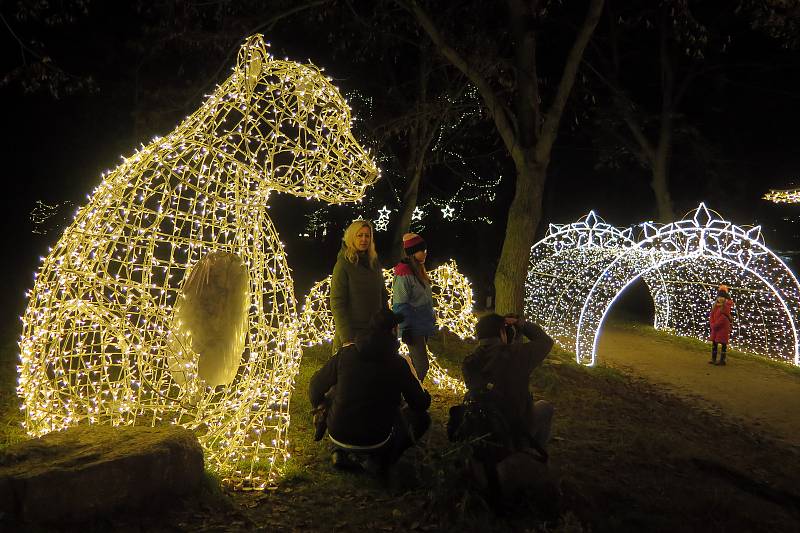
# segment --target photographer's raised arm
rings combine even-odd
[[[515,324],[517,328],[529,341],[528,343],[516,343],[512,345],[515,350],[523,354],[528,360],[530,370],[537,367],[546,357],[553,347],[554,341],[541,327],[534,323],[521,320],[518,320]]]

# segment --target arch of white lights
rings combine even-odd
[[[459,272],[455,260],[451,260],[428,272],[432,282],[436,323],[440,329],[446,329],[463,339],[472,338],[477,318],[473,312],[473,294],[471,284],[467,278]],[[332,341],[335,330],[333,316],[329,306],[331,275],[311,286],[301,313],[301,340],[307,347]],[[463,382],[448,375],[447,370],[439,365],[434,354],[428,351],[431,364],[428,373],[431,380],[438,387],[459,393],[467,392]],[[391,299],[393,272],[390,268],[384,271],[384,280]],[[404,343],[401,347],[401,352],[407,353],[407,348]]]
[[[719,284],[726,283],[735,302],[732,347],[800,366],[799,326],[800,322],[800,285],[791,270],[765,246],[760,227],[742,227],[725,220],[717,213],[701,204],[681,221],[663,225],[642,223],[637,239],[633,239],[633,230],[614,228],[592,212],[574,224],[551,225],[547,235],[532,247],[526,287],[526,314],[541,324],[563,348],[574,349],[578,363],[593,365],[604,320],[616,300],[626,287],[641,278],[649,289],[655,305],[654,328],[680,335],[708,339],[708,311]]]
[[[288,456],[289,402],[301,355],[293,283],[284,248],[268,214],[269,197],[276,191],[331,203],[359,201],[379,174],[374,160],[352,136],[350,107],[330,80],[318,67],[272,58],[261,35],[254,35],[244,42],[232,73],[198,109],[165,137],[156,139],[107,173],[41,265],[29,295],[20,344],[18,393],[23,401],[26,431],[34,437],[82,423],[141,425],[179,424],[196,432],[205,452],[206,464],[234,486],[261,488],[279,475]]]

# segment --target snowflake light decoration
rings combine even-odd
[[[641,277],[651,293],[655,306],[654,328],[707,340],[709,308],[720,282],[729,285],[735,303],[732,346],[778,360],[800,365],[798,337],[800,318],[800,287],[793,273],[764,243],[760,227],[739,227],[726,220],[700,203],[698,208],[679,221],[664,225],[645,223],[640,226],[641,234],[634,240],[630,229],[622,230],[608,225],[592,212],[575,224],[551,225],[547,235],[532,247],[526,286],[526,314],[541,325],[562,347],[575,350],[578,362],[591,365],[595,362],[597,344],[605,317],[615,301],[626,287]]]
[[[473,305],[473,293],[469,280],[458,271],[455,261],[451,260],[429,272],[432,282],[437,327],[445,328],[463,339],[472,338],[477,319],[472,311]],[[335,326],[329,304],[331,275],[313,285],[307,296],[301,314],[300,328],[301,342],[308,347],[325,342],[332,342]],[[437,386],[461,393],[467,391],[462,381],[450,377],[446,370],[439,365],[434,354],[428,351],[431,363],[428,374]],[[384,278],[391,301],[391,288],[394,275],[390,268],[384,271]],[[403,344],[400,351],[407,354],[407,347]]]
[[[279,474],[288,454],[289,399],[300,356],[293,284],[283,248],[266,210],[273,190],[332,203],[358,201],[379,175],[373,160],[352,137],[350,109],[332,82],[316,67],[272,58],[260,34],[245,40],[232,73],[198,109],[165,138],[157,138],[107,174],[41,265],[29,296],[20,345],[18,392],[24,403],[26,431],[33,437],[85,422],[118,425],[178,424],[197,432],[209,466],[234,485],[261,488]]]

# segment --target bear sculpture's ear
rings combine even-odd
[[[244,81],[245,85],[244,89],[248,92],[252,92],[257,84],[260,76],[264,67],[265,59],[269,59],[269,54],[267,50],[267,46],[260,34],[256,34],[247,38],[240,48],[238,56],[238,68],[244,70]]]
[[[262,68],[262,60],[260,54],[252,54],[248,62],[245,67],[245,75],[247,90],[248,92],[252,92],[257,84]]]

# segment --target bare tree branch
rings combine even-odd
[[[413,13],[420,25],[424,29],[438,49],[441,54],[445,57],[469,79],[478,90],[494,120],[499,133],[510,154],[521,156],[514,129],[507,109],[486,79],[465,60],[456,50],[447,43],[438,28],[427,14],[415,0],[396,0],[399,4]]]
[[[541,135],[535,149],[535,157],[538,162],[543,162],[547,160],[556,138],[560,121],[580,65],[583,54],[600,19],[604,4],[604,0],[591,0],[588,12],[574,43],[567,57],[564,70],[558,86],[556,94],[543,123]]]

